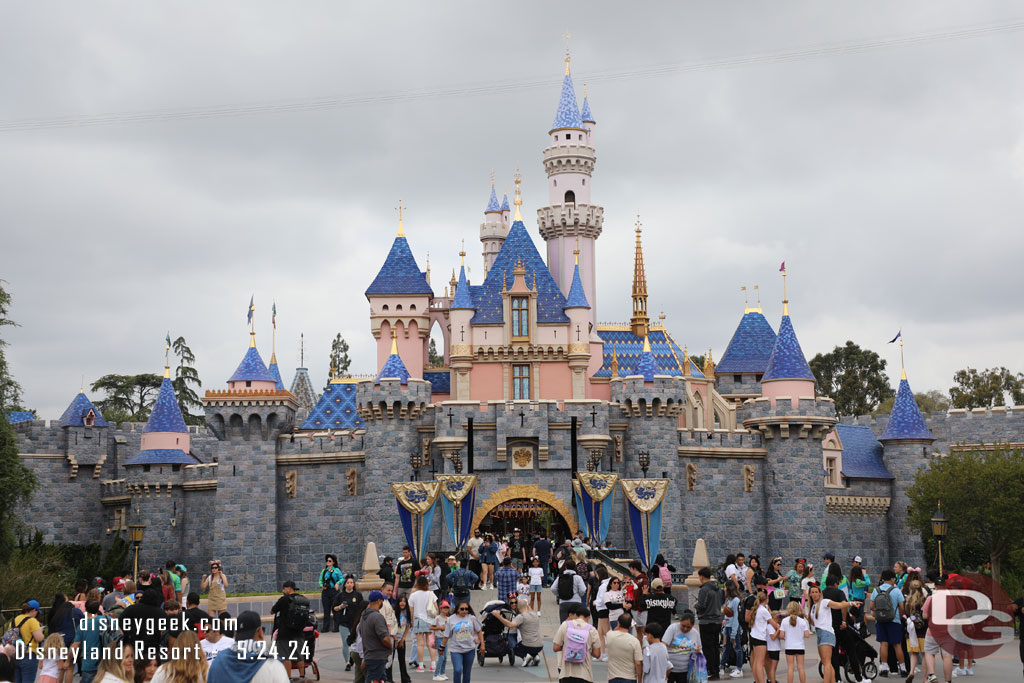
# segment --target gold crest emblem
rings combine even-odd
[[[513,453],[513,460],[518,467],[527,467],[531,462],[533,456],[533,452],[531,448],[518,448]]]

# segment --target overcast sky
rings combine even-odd
[[[278,304],[278,358],[289,385],[305,332],[307,365],[317,385],[325,383],[330,341],[338,331],[350,342],[354,373],[376,370],[365,292],[395,236],[397,199],[407,203],[406,233],[422,268],[429,250],[435,290],[441,293],[465,237],[474,282],[482,279],[478,234],[494,169],[500,192],[521,164],[527,226],[540,246],[535,217],[546,196],[541,154],[558,101],[566,30],[571,31],[572,70],[580,97],[585,80],[598,127],[593,201],[605,207],[604,232],[598,243],[600,321],[628,320],[634,214],[642,213],[651,312],[663,309],[674,337],[697,354],[710,346],[720,358],[744,309],[739,286],[760,284],[766,315],[777,329],[781,309],[780,261],[787,261],[792,320],[808,359],[849,339],[883,354],[894,382],[900,377],[898,348],[884,344],[902,327],[914,390],[948,389],[954,371],[967,365],[1022,367],[1024,216],[1024,13],[1017,2],[921,2],[631,3],[279,3],[8,2],[0,6],[3,95],[0,99],[0,275],[14,299],[11,315],[22,327],[4,330],[11,369],[42,418],[57,418],[81,385],[108,373],[161,372],[165,332],[188,339],[206,388],[222,388],[247,348],[246,305],[255,293],[258,346],[270,358],[270,302]]]

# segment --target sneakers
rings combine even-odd
[[[958,667],[953,669],[953,677],[960,677],[965,676],[967,675],[966,670]]]
[[[435,662],[430,662],[429,667],[429,671],[434,672],[436,667]]]
[[[905,682],[906,683],[913,683],[915,675],[915,672],[910,672],[908,676],[906,677]]]
[[[966,675],[969,676],[974,676],[974,669],[975,668],[971,667],[965,670]]]
[[[742,670],[738,668],[734,668],[732,672],[728,675],[732,678],[741,678],[743,675]]]
[[[432,678],[433,681],[441,681],[448,680],[447,676],[443,675],[434,675]]]
[[[418,665],[415,670],[417,672],[425,672],[426,670],[426,668],[422,665]]]
[[[536,613],[536,616],[541,617],[542,615],[541,611],[539,609]]]
[[[600,661],[602,662],[606,662],[608,661],[608,657],[607,654],[602,654],[601,658],[600,656]]]
[[[937,675],[933,674],[929,674],[926,679],[926,683],[938,683]]]

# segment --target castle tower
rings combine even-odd
[[[596,158],[591,136],[594,122],[585,123],[579,109],[570,72],[570,59],[567,51],[565,75],[556,116],[549,133],[549,145],[543,150],[543,160],[548,179],[549,205],[538,209],[538,223],[541,236],[547,243],[547,264],[561,292],[567,292],[572,280],[575,262],[576,237],[580,239],[579,267],[586,297],[591,306],[589,318],[591,323],[596,323],[596,241],[602,231],[603,207],[591,204],[591,180]],[[587,117],[593,119],[587,102]]]
[[[761,379],[761,395],[770,399],[771,404],[774,408],[778,398],[789,398],[794,409],[798,407],[798,401],[802,398],[815,398],[815,378],[809,367],[795,333],[788,311],[788,299],[784,293],[783,313],[778,334],[769,359],[767,367]],[[786,273],[783,265],[784,292]]]
[[[587,370],[591,356],[589,324],[590,320],[590,306],[587,300],[581,278],[578,261],[579,253],[577,248],[575,255],[577,259],[564,310],[570,321],[569,364],[572,377],[572,399],[586,399]]]
[[[634,275],[632,289],[632,314],[630,324],[633,334],[639,337],[646,337],[650,327],[650,323],[647,311],[647,287],[641,241],[641,224],[638,217],[636,224],[636,236],[634,266]]]
[[[717,390],[728,398],[741,401],[761,395],[761,381],[768,367],[768,363],[775,345],[776,334],[765,317],[759,301],[756,308],[746,304],[744,314],[715,370],[714,376]]]
[[[110,426],[84,393],[84,386],[71,402],[58,421],[60,428],[63,452],[72,463],[73,467],[82,468],[102,468],[112,444],[108,431]]]
[[[450,309],[451,335],[450,356],[452,400],[470,400],[470,372],[472,368],[471,320],[475,313],[475,307],[466,276],[463,262]],[[465,252],[460,252],[460,257],[464,260]]]
[[[890,559],[902,559],[919,565],[924,562],[924,549],[919,534],[907,527],[907,512],[910,502],[905,490],[911,485],[918,470],[928,465],[928,448],[935,440],[920,411],[908,382],[905,367],[902,367],[899,387],[887,425],[879,440],[883,445],[883,462],[895,478],[887,517],[889,534]],[[903,341],[900,335],[901,367],[903,355]]]
[[[397,345],[410,370],[411,376],[421,378],[427,361],[430,329],[430,303],[434,295],[424,272],[420,271],[405,236],[401,214],[403,207],[399,204],[399,225],[398,232],[386,260],[365,294],[370,304],[371,331],[377,342],[377,368],[382,369],[389,356],[392,343],[392,328],[396,331]],[[500,209],[493,214],[500,222]],[[498,209],[496,197],[492,194],[494,205]]]
[[[480,227],[480,240],[482,244],[482,252],[485,275],[492,265],[505,240],[510,226],[508,220],[509,207],[506,193],[503,204],[499,205],[492,177],[492,184],[488,204],[484,214],[484,221]]]

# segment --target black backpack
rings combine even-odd
[[[464,572],[460,570],[451,573],[454,574],[454,578],[451,582],[452,593],[456,596],[461,597],[467,595],[469,592],[468,581]]]
[[[292,598],[285,612],[282,626],[288,630],[297,631],[302,631],[309,623],[309,618],[311,613],[309,600],[303,595],[295,593]]]
[[[559,578],[557,593],[559,600],[565,601],[573,599],[575,596],[574,581],[575,574],[563,573]]]

